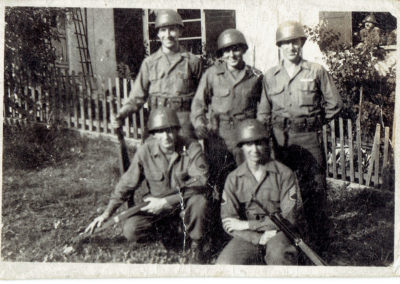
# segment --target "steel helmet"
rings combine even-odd
[[[238,127],[237,130],[236,142],[239,147],[243,143],[244,143],[261,140],[263,139],[267,140],[269,139],[271,135],[270,131],[267,131],[267,130],[261,122],[255,119],[249,119],[241,122]]]
[[[166,9],[168,10],[162,10],[158,11],[156,18],[155,27],[157,29],[161,27],[167,26],[176,25],[183,27],[183,22],[181,17],[176,11],[171,9]]]
[[[283,23],[277,28],[276,35],[276,45],[278,45],[279,47],[280,42],[299,38],[306,40],[307,38],[305,34],[303,26],[298,22],[290,21],[288,21]]]
[[[151,131],[165,129],[169,128],[180,127],[180,124],[177,116],[175,111],[169,108],[160,107],[153,110],[151,112],[149,116],[148,125],[148,130]]]
[[[217,43],[218,47],[218,53],[221,53],[222,49],[223,49],[230,46],[237,45],[242,45],[246,48],[244,49],[247,50],[248,46],[245,38],[243,34],[243,33],[236,29],[228,29],[224,31],[219,35]]]
[[[371,23],[378,24],[374,15],[373,14],[369,14],[371,15],[366,16],[363,21],[363,23],[369,22]]]

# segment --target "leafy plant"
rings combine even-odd
[[[366,129],[366,134],[371,137],[373,136],[376,124],[380,123],[385,126],[392,124],[394,111],[395,77],[395,65],[387,64],[387,60],[388,52],[381,48],[368,44],[353,46],[340,41],[340,33],[335,32],[327,27],[325,23],[311,27],[306,27],[306,32],[310,40],[318,44],[323,54],[326,63],[344,102],[344,108],[341,115],[345,118],[350,118],[354,120],[360,118],[363,129]],[[385,71],[381,72],[383,65]]]

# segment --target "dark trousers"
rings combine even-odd
[[[322,146],[322,140],[318,132],[299,132],[301,133],[286,132],[277,128],[273,129],[275,151],[277,159],[292,169],[297,175],[303,201],[304,212],[305,218],[308,224],[307,234],[310,238],[310,242],[314,244],[314,248],[320,253],[327,248],[329,241],[330,222],[327,216],[329,212],[327,201],[326,178],[326,160]]]
[[[297,265],[298,252],[297,249],[293,246],[287,238],[282,232],[278,232],[274,237],[269,240],[266,246],[255,245],[239,238],[233,238],[225,247],[218,258],[216,264],[229,264],[246,265],[257,264],[280,265]]]
[[[123,228],[123,235],[130,241],[140,241],[152,236],[156,233],[164,238],[168,236],[165,241],[168,242],[168,237],[176,236],[178,231],[183,230],[192,240],[200,242],[204,238],[206,231],[207,209],[208,205],[207,199],[202,195],[198,194],[190,197],[186,202],[184,211],[180,211],[180,205],[168,212],[163,212],[158,215],[143,213],[134,216],[125,221]],[[183,217],[184,222],[181,221]]]

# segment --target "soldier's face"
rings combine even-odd
[[[178,41],[181,34],[181,29],[179,26],[173,25],[174,26],[170,26],[160,27],[158,31],[158,36],[160,40],[163,47],[170,49],[179,46],[179,41]]]
[[[261,140],[245,143],[242,146],[242,150],[246,161],[254,163],[261,163],[264,161],[268,160],[269,156],[269,149],[267,141],[263,139],[264,140]]]
[[[223,50],[223,54],[222,56],[223,60],[227,63],[228,67],[235,68],[236,68],[240,67],[243,61],[244,48],[242,46],[238,45],[234,45],[226,48]]]
[[[169,151],[174,149],[175,147],[176,140],[178,135],[178,129],[176,128],[169,128],[165,129],[154,131],[153,135],[154,137],[158,142],[162,151]]]
[[[374,26],[374,24],[370,22],[366,22],[365,24],[365,28],[368,30],[372,29]]]
[[[279,49],[280,49],[283,59],[295,63],[300,59],[302,47],[304,43],[304,41],[300,38],[296,38],[298,39],[294,39],[286,41],[281,42]]]

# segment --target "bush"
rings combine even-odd
[[[326,63],[344,102],[344,107],[341,115],[344,118],[351,118],[353,121],[360,117],[362,126],[368,136],[373,137],[376,124],[380,123],[385,126],[392,125],[394,110],[395,80],[395,65],[391,65],[386,62],[387,55],[387,51],[374,45],[366,44],[355,46],[355,47],[339,41],[340,34],[328,29],[324,23],[311,27],[306,27],[306,32],[310,40],[318,44],[324,56],[324,60]],[[388,68],[384,73],[379,71],[381,65]],[[363,96],[360,102],[360,93],[361,87],[363,90]]]
[[[74,132],[55,127],[49,127],[38,125],[30,125],[8,126],[3,127],[3,167],[19,169],[38,169],[49,165],[53,165],[82,152],[86,144],[86,140],[81,138]]]

